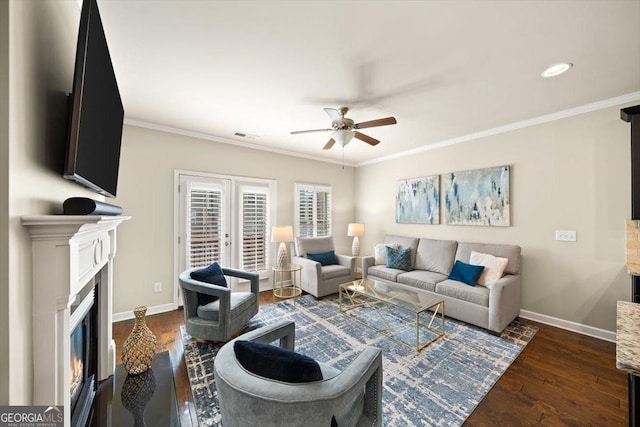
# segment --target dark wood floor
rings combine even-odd
[[[519,426],[523,425],[566,426],[628,426],[627,377],[615,368],[615,344],[527,320],[521,319],[523,323],[534,324],[541,329],[481,402],[466,422],[464,426]],[[181,309],[167,313],[147,316],[147,324],[156,335],[158,340],[157,352],[169,351],[173,363],[177,397],[180,406],[182,427],[197,427],[195,411],[184,359],[180,328],[183,323],[183,314]],[[119,350],[133,327],[133,319],[113,324],[113,336]],[[273,303],[272,293],[268,291],[261,293],[260,304]],[[121,363],[120,354],[117,354],[117,364]]]

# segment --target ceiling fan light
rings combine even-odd
[[[351,130],[343,129],[339,129],[341,130],[334,131],[331,135],[334,140],[343,147],[345,146],[351,141],[355,134],[355,132]]]

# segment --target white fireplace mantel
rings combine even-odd
[[[34,405],[65,405],[65,426],[69,426],[70,402],[70,308],[81,290],[99,273],[101,285],[98,290],[98,380],[104,380],[113,374],[115,365],[115,345],[112,338],[112,310],[113,262],[116,251],[116,229],[122,222],[132,218],[127,216],[88,216],[36,215],[21,217],[22,224],[28,228],[32,241],[33,263],[33,337]]]

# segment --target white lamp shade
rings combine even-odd
[[[294,239],[292,226],[272,226],[271,241],[273,242],[292,242]]]
[[[358,223],[351,223],[349,224],[348,225],[348,231],[347,235],[350,236],[355,236],[359,237],[363,236],[365,231],[364,224]]]

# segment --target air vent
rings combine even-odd
[[[255,139],[258,138],[258,135],[250,134],[242,132],[236,132],[235,131],[234,136],[251,139]]]

